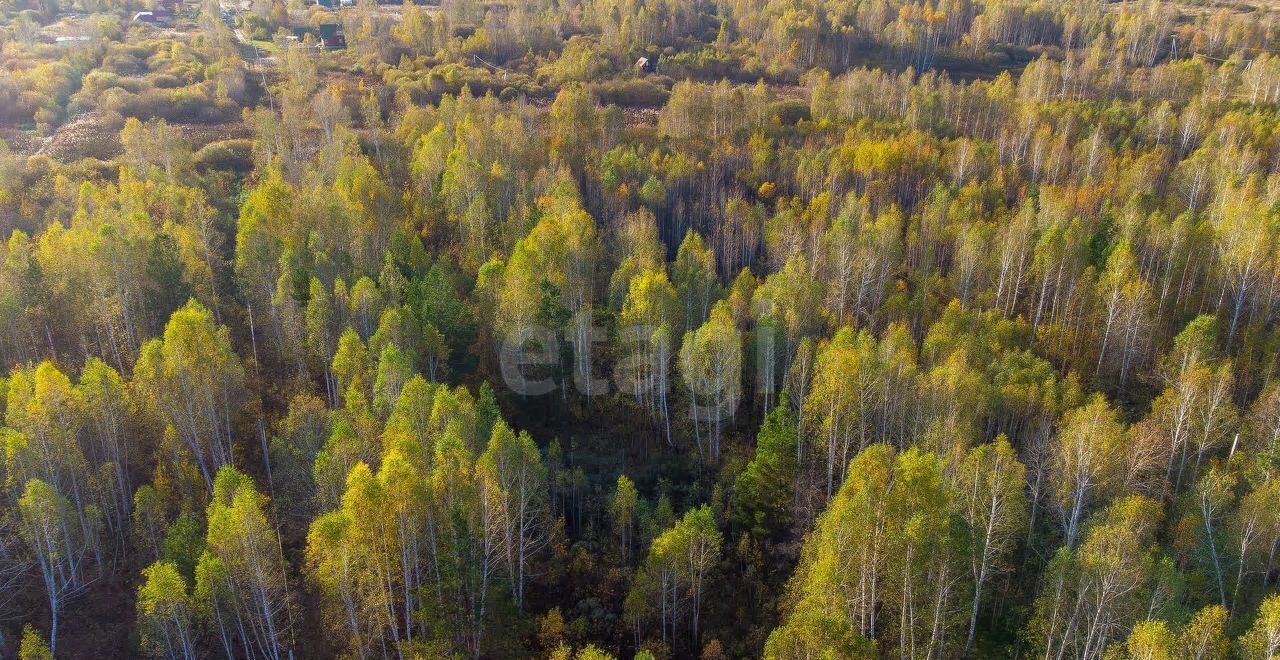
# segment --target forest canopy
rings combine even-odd
[[[406,0],[0,0],[0,658],[556,658],[1060,658],[1115,660],[1280,658],[1280,10],[1260,0],[717,0]]]

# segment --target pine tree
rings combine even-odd
[[[794,491],[798,469],[796,458],[798,426],[795,412],[791,404],[789,392],[784,390],[777,405],[766,418],[757,436],[755,456],[737,478],[734,487],[741,524],[753,534],[765,539],[776,540],[788,524],[795,497]]]

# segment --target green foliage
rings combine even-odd
[[[719,561],[723,538],[710,508],[705,505],[687,512],[680,520],[653,540],[646,558],[626,599],[626,614],[639,628],[656,616],[663,630],[670,630],[673,640],[688,634],[687,644],[700,649],[700,618],[708,574]]]
[[[204,529],[200,520],[192,514],[184,513],[174,520],[165,533],[162,558],[188,582],[194,580],[195,568],[205,549]]]
[[[756,455],[736,480],[735,488],[741,524],[755,535],[765,538],[775,538],[785,529],[795,496],[794,491],[798,467],[797,462],[799,424],[788,393],[784,392],[775,408],[766,418],[757,436]]]
[[[855,2],[449,2],[389,11],[363,1],[340,12],[346,48],[315,48],[309,24],[333,38],[327,9],[270,1],[224,16],[216,3],[176,9],[84,0],[0,0],[0,570],[0,636],[23,656],[281,657],[307,655],[434,657],[923,657],[1246,658],[1277,656],[1274,551],[1280,541],[1280,296],[1276,7],[1199,7],[1195,3]],[[144,7],[162,15],[160,28],[132,18]],[[131,600],[135,617],[96,620]]]
[[[49,647],[37,631],[29,625],[24,626],[22,638],[18,656],[19,660],[53,660],[53,655]]]
[[[195,654],[194,629],[196,613],[188,591],[189,578],[173,564],[168,562],[158,562],[143,570],[143,583],[138,589],[137,605],[139,625],[142,635],[140,645],[145,653],[153,657],[191,657]]]

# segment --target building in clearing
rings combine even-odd
[[[342,26],[335,23],[325,23],[318,26],[321,44],[328,49],[338,49],[345,48],[345,39]]]

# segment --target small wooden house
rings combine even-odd
[[[328,49],[340,49],[345,48],[345,39],[342,26],[335,23],[326,23],[318,26],[321,45]]]

